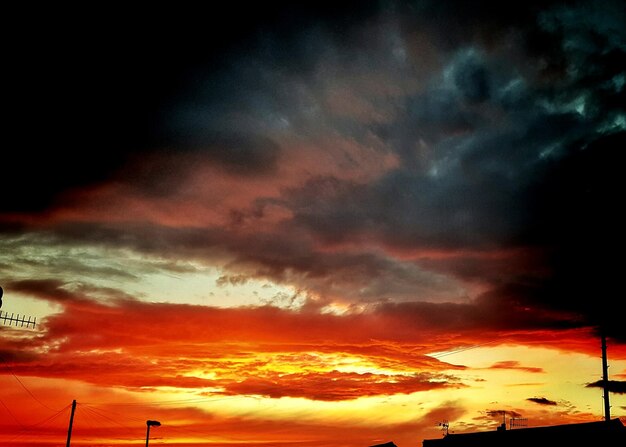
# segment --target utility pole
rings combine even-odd
[[[610,421],[610,411],[609,390],[608,367],[606,338],[603,331],[601,333],[602,360],[603,378],[603,387],[604,409],[605,421]]]
[[[76,400],[73,400],[72,405],[70,419],[69,425],[67,438],[66,447],[70,447],[70,445],[72,430],[74,417],[76,406]]]

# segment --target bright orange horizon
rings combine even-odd
[[[598,420],[602,417],[601,389],[584,387],[601,373],[598,342],[588,330],[518,332],[514,331],[468,331],[461,336],[423,324],[406,327],[401,333],[390,328],[400,327],[407,315],[390,312],[333,315],[266,307],[223,309],[208,307],[120,300],[116,304],[84,302],[81,307],[48,316],[38,331],[3,328],[2,399],[4,413],[0,441],[4,445],[57,445],[66,436],[71,399],[77,399],[72,445],[131,445],[145,436],[145,420],[156,419],[163,425],[152,429],[152,445],[329,445],[362,446],[393,439],[398,446],[418,444],[423,439],[440,437],[436,423],[448,419],[454,432],[490,430],[502,421],[499,409],[507,412],[506,420],[523,415],[534,426]],[[612,344],[610,350],[612,370],[626,372],[626,347]],[[615,417],[623,416],[624,399],[614,396]],[[6,337],[22,349],[7,359]],[[34,362],[26,353],[46,351],[46,356]]]
[[[390,441],[408,447],[442,436],[441,423],[447,420],[453,433],[495,429],[503,420],[524,419],[530,427],[602,420],[603,410],[600,332],[608,339],[611,416],[626,421],[626,356],[621,253],[626,253],[623,168],[626,164],[626,33],[623,1],[518,2],[394,0],[345,2],[270,2],[220,4],[211,9],[152,5],[149,9],[31,10],[7,14],[15,29],[8,52],[5,106],[9,119],[0,175],[0,285],[3,291],[0,320],[0,445],[15,447],[64,445],[72,401],[76,400],[72,446],[144,446],[147,419],[162,422],[150,432],[150,446],[304,446],[365,447]],[[36,327],[11,324],[10,316],[36,317]]]

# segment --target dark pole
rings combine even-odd
[[[70,445],[72,430],[74,417],[76,406],[76,400],[73,400],[72,405],[70,419],[69,425],[67,438],[66,447],[70,447]]]
[[[147,420],[146,423],[147,427],[146,440],[146,447],[148,447],[149,440],[150,428],[152,426],[161,426],[161,424],[159,421],[153,420]]]
[[[610,412],[609,389],[608,368],[607,353],[606,338],[603,332],[601,334],[602,350],[602,358],[603,380],[603,386],[604,394],[603,392],[604,402],[604,407],[605,421],[610,421]]]

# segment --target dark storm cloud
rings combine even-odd
[[[103,301],[126,300],[134,300],[134,297],[119,290],[110,288],[90,286],[77,283],[72,283],[54,279],[40,279],[36,280],[17,280],[6,283],[6,287],[13,292],[19,292],[34,295],[49,301],[66,306],[87,306],[94,299],[103,298]]]
[[[542,221],[536,228],[541,237],[552,250],[550,261],[553,273],[546,287],[545,304],[563,308],[577,309],[588,315],[592,324],[605,324],[615,336],[625,337],[619,312],[610,311],[623,299],[617,293],[621,288],[619,263],[614,261],[626,248],[623,229],[626,221],[619,205],[624,195],[621,167],[625,163],[623,147],[626,143],[626,132],[621,132],[599,138],[554,167],[549,178],[537,194],[536,203],[539,209],[535,216]]]
[[[611,392],[618,394],[626,394],[626,381],[621,381],[609,380],[607,388]],[[595,382],[587,384],[586,386],[589,387],[604,388],[604,381],[600,380]]]
[[[542,161],[538,152],[542,147],[561,144],[563,127],[574,129],[583,124],[574,116],[543,116],[510,130],[478,132],[467,140],[447,141],[435,149],[438,159],[431,160],[428,173],[413,169],[400,169],[393,171],[376,182],[365,185],[339,181],[335,179],[313,179],[300,190],[294,191],[292,208],[297,211],[296,220],[307,226],[325,238],[340,240],[362,232],[375,232],[390,244],[402,246],[408,244],[442,247],[484,247],[521,243],[534,217],[523,207],[550,165],[549,161]],[[331,195],[323,193],[330,188],[336,192]],[[574,136],[579,130],[572,130]]]
[[[4,206],[26,209],[45,206],[58,190],[103,179],[124,161],[126,153],[162,144],[159,138],[169,137],[181,144],[196,146],[204,140],[216,140],[212,130],[200,126],[198,134],[182,135],[180,140],[156,127],[171,122],[171,115],[164,118],[163,113],[179,100],[183,85],[195,85],[201,75],[209,78],[214,90],[208,97],[208,121],[214,121],[219,112],[219,96],[246,109],[257,99],[267,108],[266,92],[272,89],[280,94],[281,80],[274,77],[265,80],[252,69],[253,80],[242,76],[242,67],[249,63],[279,67],[287,82],[295,75],[310,74],[323,57],[349,58],[351,64],[362,64],[365,58],[356,56],[366,50],[351,31],[377,16],[399,20],[399,38],[407,43],[414,29],[426,26],[439,49],[453,55],[461,48],[496,45],[510,33],[521,33],[522,37],[542,29],[537,23],[539,7],[546,8],[550,4],[517,2],[499,8],[490,2],[425,2],[375,2],[346,2],[330,7],[306,2],[296,6],[280,2],[270,2],[262,7],[255,7],[243,18],[236,6],[229,7],[209,16],[167,9],[152,11],[151,20],[136,21],[135,11],[128,11],[127,20],[115,18],[116,32],[113,36],[103,23],[88,21],[83,27],[74,23],[63,33],[41,21],[41,37],[32,44],[33,53],[27,59],[18,54],[20,71],[14,73],[23,94],[16,102],[24,99],[18,128],[42,125],[41,130],[22,140],[23,150],[13,150],[12,161],[22,175],[11,174],[10,179],[21,185],[20,198],[10,199]],[[485,101],[493,90],[490,69],[475,57],[461,57],[453,71],[454,84],[465,98],[471,101]],[[256,155],[248,145],[229,144],[224,149],[234,154],[219,158],[240,165],[247,154]],[[556,30],[551,34],[575,33],[575,27],[555,13],[544,20]],[[619,49],[602,58],[614,71],[619,65]],[[33,190],[31,177],[49,186]],[[458,113],[457,107],[444,101],[443,105],[451,114]],[[368,40],[370,46],[381,45],[374,39]]]
[[[523,415],[513,410],[486,410],[485,413],[488,417],[493,418],[500,418],[500,421],[506,415],[508,415],[512,417],[520,417]]]
[[[227,253],[233,267],[249,269],[244,273],[296,282],[328,294],[341,277],[344,284],[363,282],[365,286],[349,299],[420,298],[436,289],[441,274],[478,280],[481,275],[467,269],[467,259],[455,259],[455,263],[406,261],[374,253],[322,253],[317,246],[371,240],[393,249],[482,251],[530,247],[539,252],[540,269],[487,273],[490,290],[476,298],[477,305],[492,312],[486,317],[519,327],[534,327],[533,317],[543,324],[597,324],[604,321],[613,336],[626,337],[615,311],[608,317],[593,296],[617,297],[619,267],[608,260],[624,252],[623,219],[617,211],[625,189],[620,179],[623,164],[626,42],[622,2],[578,2],[568,5],[539,2],[417,2],[349,3],[331,7],[274,3],[251,9],[244,19],[235,5],[222,12],[196,18],[161,11],[154,22],[129,20],[114,37],[104,25],[80,28],[82,38],[55,33],[32,44],[32,60],[13,71],[18,82],[16,105],[18,144],[10,153],[1,189],[9,192],[0,207],[3,211],[47,209],[68,188],[114,179],[131,185],[144,196],[167,196],[200,160],[242,177],[276,174],[283,156],[299,154],[300,147],[287,146],[277,137],[285,134],[321,147],[321,135],[330,135],[399,159],[399,165],[367,180],[339,176],[345,168],[303,178],[270,200],[292,213],[292,219],[274,226],[277,234],[242,235],[225,228],[181,229],[90,224],[60,226],[55,233],[69,240],[127,246],[143,252],[209,258]],[[166,153],[161,162],[151,165],[149,156]],[[570,321],[555,323],[555,315],[568,315]],[[180,153],[193,156],[185,161],[175,161]],[[232,209],[232,216],[244,216],[243,210]],[[463,296],[449,289],[446,296]]]
[[[544,397],[531,397],[533,398],[528,398],[525,400],[532,402],[542,405],[552,406],[556,406],[557,402],[548,399]]]
[[[499,68],[508,62],[508,54],[490,53],[488,62],[474,49],[460,51],[448,64],[452,79],[448,81],[444,72],[431,81],[432,87],[416,95],[406,97],[405,112],[389,123],[378,125],[373,130],[401,156],[402,168],[391,172],[379,181],[366,185],[335,185],[338,192],[329,202],[312,207],[306,199],[317,196],[315,188],[325,188],[336,179],[310,181],[304,190],[295,192],[295,210],[304,203],[304,209],[296,217],[323,235],[333,228],[339,238],[363,229],[373,229],[403,245],[407,241],[422,241],[431,245],[522,243],[535,218],[523,207],[544,181],[553,162],[558,161],[572,144],[594,134],[602,121],[596,116],[588,116],[557,104],[532,75],[520,76],[524,66]],[[488,106],[477,104],[485,99],[494,91]]]
[[[583,16],[590,7],[558,8],[543,14],[535,31],[552,35],[551,45],[523,63],[538,63],[535,74],[521,66],[509,72],[493,68],[507,60],[491,52],[489,64],[476,55],[451,58],[452,85],[443,84],[409,99],[409,115],[377,130],[380,136],[391,142],[402,158],[404,168],[392,172],[368,186],[318,178],[293,195],[296,220],[326,240],[346,240],[360,234],[377,234],[389,244],[440,247],[481,247],[509,245],[544,245],[549,269],[556,273],[549,282],[539,281],[518,299],[528,304],[558,308],[590,316],[588,324],[605,324],[614,336],[625,337],[615,313],[607,313],[588,299],[593,295],[613,296],[620,286],[617,264],[610,261],[612,254],[624,252],[623,219],[617,206],[624,191],[619,172],[623,162],[623,119],[624,71],[619,68],[626,48],[623,29],[618,29],[611,11],[624,16],[612,6],[594,11],[586,21]],[[557,52],[564,71],[547,84],[542,57]],[[475,105],[489,98],[490,110]],[[418,143],[436,155],[425,156]],[[319,193],[328,189],[336,191],[330,196]],[[458,131],[458,137],[443,132]],[[502,120],[494,128],[493,119]]]
[[[129,192],[145,198],[163,198],[175,196],[185,184],[185,179],[191,175],[198,165],[210,164],[232,175],[241,176],[243,182],[247,178],[268,176],[275,172],[277,159],[281,150],[277,143],[271,139],[261,135],[231,134],[206,131],[208,132],[196,132],[192,135],[179,135],[174,139],[163,140],[159,148],[148,153],[135,154],[128,157],[123,166],[119,167],[115,172],[110,174],[107,183],[115,183],[126,186]]]
[[[225,278],[231,283],[233,278],[263,278],[286,284],[293,283],[306,290],[329,298],[337,298],[353,302],[374,303],[391,299],[400,301],[423,300],[443,301],[467,299],[466,293],[460,283],[445,278],[442,273],[432,272],[412,263],[403,263],[378,253],[323,252],[316,249],[313,242],[285,229],[281,237],[261,232],[243,238],[235,231],[186,228],[166,228],[155,225],[125,226],[86,224],[75,224],[56,228],[54,232],[40,235],[49,244],[93,245],[114,248],[127,248],[157,257],[158,262],[137,263],[134,267],[141,274],[167,273],[174,274],[193,272],[190,267],[179,263],[180,259],[192,259],[210,263],[224,264],[228,271],[243,273]],[[55,260],[22,255],[19,261],[15,261],[15,267],[22,267],[25,262],[51,263],[53,267],[44,265],[51,273],[62,274],[64,266],[84,275],[91,275],[104,271],[104,266],[97,270],[85,259],[55,255]],[[111,272],[120,279],[122,273],[115,270]],[[328,303],[324,300],[319,307]]]
[[[479,330],[484,327],[492,331],[558,329],[564,330],[578,326],[575,316],[554,312],[547,312],[539,306],[533,308],[521,306],[514,296],[495,294],[493,297],[484,296],[468,304],[450,303],[412,302],[404,303],[386,303],[378,306],[377,311],[384,315],[390,315],[409,326],[422,327],[434,327],[444,330]]]
[[[468,101],[477,102],[481,102],[487,100],[490,94],[490,89],[488,73],[485,67],[481,66],[480,62],[471,57],[468,57],[458,63],[454,73],[454,83]]]
[[[445,280],[442,275],[428,271],[413,263],[403,263],[376,253],[325,253],[303,247],[302,240],[283,238],[280,242],[274,241],[249,239],[246,244],[247,250],[236,250],[241,254],[228,266],[232,268],[243,268],[249,267],[255,276],[270,278],[280,282],[296,281],[299,285],[322,296],[356,303],[361,302],[366,303],[390,300],[401,301],[423,300],[440,301],[467,299],[466,293],[460,284],[452,280]]]
[[[41,211],[51,206],[60,193],[67,189],[102,182],[124,164],[129,153],[138,153],[160,147],[163,143],[162,114],[179,97],[181,86],[194,81],[198,71],[223,66],[232,56],[249,48],[264,31],[272,31],[287,37],[293,31],[320,21],[339,23],[367,16],[372,8],[355,8],[356,2],[345,2],[332,6],[317,5],[313,2],[300,2],[297,6],[281,0],[243,7],[238,4],[223,5],[211,11],[198,7],[154,7],[147,11],[143,8],[125,7],[122,11],[115,8],[85,8],[80,11],[69,11],[62,7],[26,11],[18,6],[10,8],[13,41],[8,50],[6,71],[8,91],[4,104],[5,115],[9,116],[7,141],[11,141],[4,152],[2,163],[5,168],[0,178],[0,189],[7,192],[0,204],[0,211]],[[250,147],[244,145],[243,154],[217,156],[228,163],[241,164]],[[242,150],[240,145],[232,144],[227,146],[236,152]]]
[[[176,149],[183,149],[187,147],[191,150],[202,152],[208,160],[216,161],[224,166],[227,170],[245,174],[258,172],[262,173],[271,172],[275,167],[279,147],[270,139],[263,137],[255,137],[235,134],[231,135],[210,132],[208,133],[196,133],[186,136],[182,136],[176,140]]]

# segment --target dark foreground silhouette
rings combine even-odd
[[[493,446],[506,447],[591,446],[626,446],[626,428],[618,418],[609,421],[605,421],[530,428],[524,428],[508,430],[502,427],[496,431],[458,434],[450,434],[441,439],[423,440],[423,447],[489,447]]]

